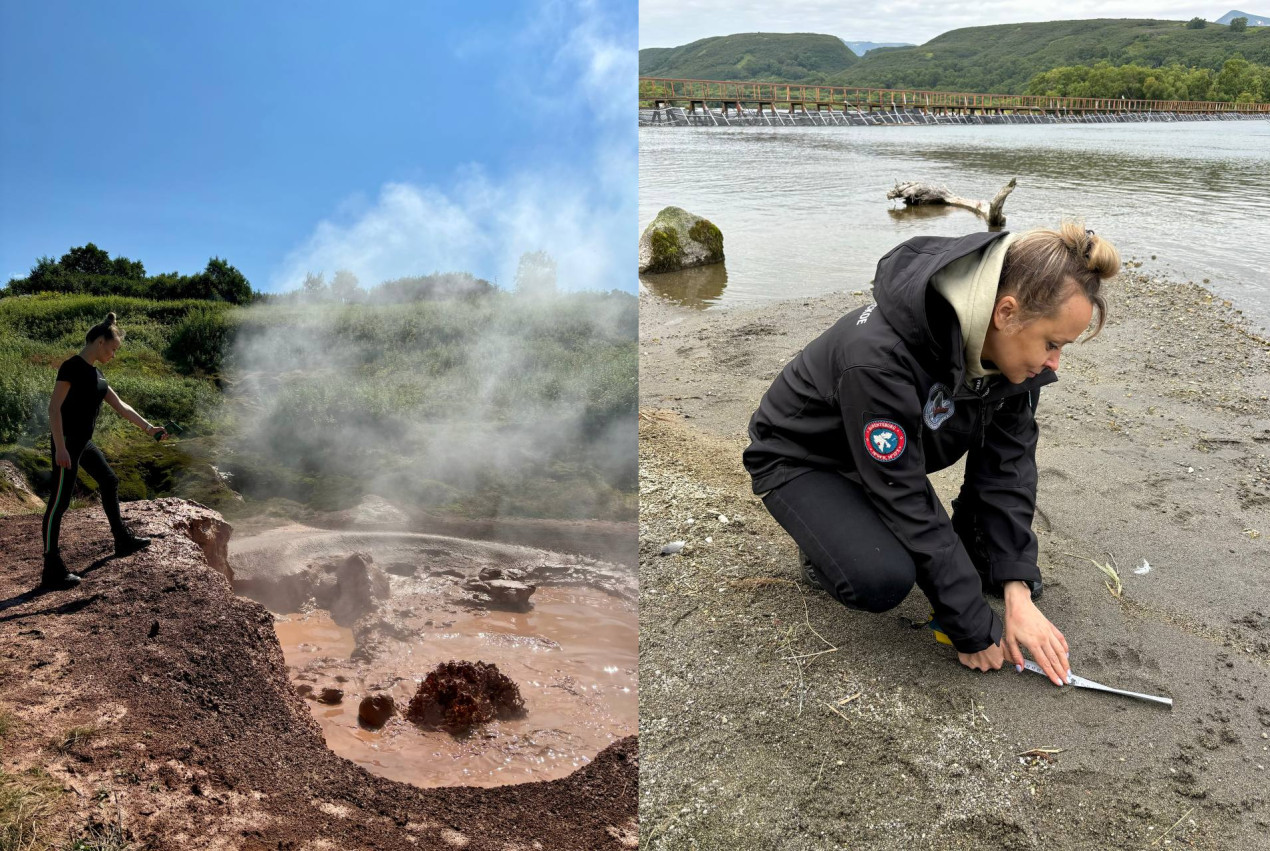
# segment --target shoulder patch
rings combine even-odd
[[[882,420],[873,420],[864,426],[864,441],[866,449],[875,460],[885,463],[891,462],[899,458],[903,453],[906,447],[906,436],[902,427],[892,421]]]
[[[937,430],[955,413],[955,405],[952,394],[947,386],[941,383],[935,383],[931,389],[923,413],[925,424],[932,430]]]

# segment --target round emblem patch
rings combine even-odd
[[[904,430],[896,423],[884,420],[874,420],[865,425],[864,432],[864,440],[867,451],[876,460],[882,462],[892,462],[902,455],[906,446],[906,436]]]
[[[952,417],[955,411],[955,404],[947,387],[941,383],[936,383],[931,389],[927,402],[924,408],[924,419],[927,426],[932,430],[936,430]]]

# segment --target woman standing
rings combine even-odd
[[[118,478],[91,439],[102,401],[109,403],[121,416],[162,440],[164,429],[152,425],[118,397],[95,364],[106,364],[113,358],[124,337],[112,312],[99,324],[92,327],[86,334],[86,344],[79,353],[68,358],[59,369],[49,409],[54,472],[52,491],[42,524],[44,563],[41,585],[47,587],[69,587],[81,582],[80,577],[68,570],[60,555],[58,542],[61,520],[69,505],[80,465],[98,484],[102,503],[114,540],[116,556],[126,556],[148,546],[151,539],[136,536],[123,524],[118,499]]]
[[[752,418],[744,460],[756,494],[804,552],[804,575],[850,608],[880,613],[899,604],[917,583],[965,665],[980,670],[998,670],[1006,657],[1021,669],[1025,646],[1057,686],[1066,682],[1068,642],[1034,605],[1042,589],[1032,522],[1037,484],[1035,411],[1041,387],[1056,380],[1061,348],[1077,339],[1097,316],[1096,335],[1105,323],[1106,306],[1099,285],[1120,270],[1119,254],[1108,242],[1070,221],[1059,230],[976,234],[961,238],[919,237],[899,245],[880,260],[874,284],[875,303],[846,315],[798,354],[777,377]],[[965,481],[948,517],[926,475],[966,457]],[[1004,625],[983,598],[984,590],[1005,596]]]

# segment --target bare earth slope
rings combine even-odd
[[[860,293],[725,312],[691,313],[646,296],[641,303],[641,835],[649,848],[1091,849],[1177,846],[1211,849],[1264,849],[1270,817],[1270,345],[1248,332],[1236,312],[1199,289],[1127,272],[1110,287],[1112,321],[1102,336],[1065,352],[1058,382],[1041,395],[1037,531],[1046,593],[1039,606],[1069,638],[1073,672],[1110,685],[1175,698],[1174,709],[1050,684],[1029,672],[972,673],[912,621],[925,621],[930,606],[916,589],[898,609],[878,616],[852,612],[797,581],[795,547],[754,496],[739,462],[748,418],[775,374],[802,345],[868,296]],[[1088,557],[1104,561],[1113,553],[1125,590],[1114,599]],[[962,471],[955,467],[933,477],[945,504],[955,495]],[[686,540],[683,554],[661,557],[663,543]]]
[[[157,537],[151,549],[124,559],[111,559],[104,517],[96,509],[68,513],[62,534],[63,553],[69,565],[84,569],[85,580],[78,589],[30,595],[39,573],[39,516],[0,518],[0,707],[11,721],[3,743],[4,770],[12,775],[40,766],[65,788],[52,827],[61,837],[94,819],[123,826],[136,848],[313,849],[467,848],[471,849],[618,848],[634,844],[638,757],[634,736],[618,741],[583,769],[562,780],[490,789],[454,788],[424,790],[378,778],[329,752],[307,707],[291,688],[270,615],[261,605],[235,596],[224,576],[210,569],[203,551],[173,525],[185,502],[166,500],[125,505],[125,517],[139,532]]]

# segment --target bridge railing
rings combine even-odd
[[[1270,114],[1270,104],[1242,104],[1208,101],[1160,100],[970,93],[784,83],[698,80],[640,77],[639,82],[639,106],[650,107],[660,102],[669,104],[701,102],[728,105],[817,108],[890,109],[895,108],[1069,112],[1233,112]]]

